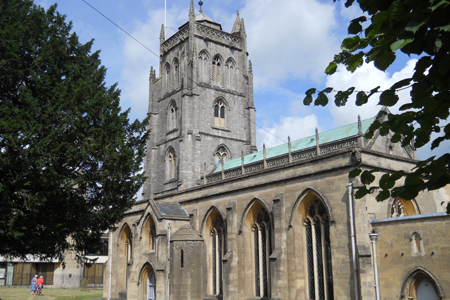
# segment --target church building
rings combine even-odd
[[[259,151],[256,146],[255,114],[252,65],[248,57],[244,20],[238,14],[230,33],[202,12],[202,1],[197,15],[191,0],[189,19],[175,34],[166,39],[163,26],[161,30],[159,76],[151,67],[149,79],[149,136],[144,169],[148,178],[144,185],[143,199],[127,212],[110,239],[108,261],[104,266],[103,295],[105,299],[153,300],[272,299],[284,300],[381,299],[450,299],[450,217],[444,212],[450,193],[449,188],[420,194],[415,200],[391,199],[377,203],[374,193],[356,200],[354,190],[362,184],[349,178],[348,173],[356,167],[366,170],[377,169],[387,173],[402,170],[409,172],[416,163],[416,150],[412,144],[404,147],[377,132],[369,140],[364,135],[376,117],[364,120],[354,115],[354,122],[347,125],[272,148]]]

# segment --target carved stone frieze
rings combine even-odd
[[[206,26],[200,24],[196,24],[196,28],[198,33],[203,34],[205,37],[218,39],[218,40],[223,42],[232,47],[240,47],[241,43],[241,37],[232,34],[219,30]]]
[[[351,148],[358,146],[358,141],[355,137],[355,139],[346,140],[331,144],[324,147],[320,147],[320,153],[321,155],[326,154],[333,152],[338,151],[342,149]]]

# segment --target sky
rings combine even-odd
[[[340,50],[340,43],[346,37],[349,21],[360,16],[362,12],[355,6],[344,8],[344,1],[316,0],[203,0],[203,13],[222,25],[224,31],[230,32],[238,9],[240,17],[244,19],[247,36],[247,47],[253,68],[258,150],[265,143],[266,147],[272,147],[287,142],[288,135],[294,140],[315,134],[315,128],[322,132],[357,121],[358,114],[363,119],[373,117],[381,108],[376,97],[371,97],[369,103],[361,107],[354,105],[354,96],[345,107],[336,107],[332,99],[326,107],[304,106],[303,101],[307,89],[314,87],[320,90],[330,86],[337,90],[345,90],[353,85],[358,90],[368,91],[379,85],[384,90],[400,79],[411,76],[417,58],[399,55],[395,63],[385,72],[378,71],[372,63],[366,64],[353,74],[340,67],[332,77],[323,73],[327,65]],[[165,0],[62,0],[35,0],[35,3],[47,8],[57,2],[59,12],[66,15],[66,21],[73,22],[73,31],[77,33],[82,43],[95,39],[92,51],[101,50],[100,58],[107,69],[106,84],[111,85],[117,82],[121,92],[121,109],[131,108],[130,119],[142,119],[146,116],[148,105],[148,79],[150,66],[154,67],[159,75],[159,38],[162,25],[165,21]],[[166,19],[167,37],[173,35],[179,26],[188,21],[190,0],[167,0]],[[432,153],[428,144],[417,151],[419,160],[448,152],[450,145],[448,141]],[[409,91],[404,89],[401,93],[399,103],[389,110],[397,113],[400,106],[408,101]],[[145,48],[104,17],[108,18],[143,44]],[[196,14],[200,11],[198,1],[194,1]],[[95,7],[103,16],[91,7]]]

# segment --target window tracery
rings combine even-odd
[[[208,63],[209,59],[209,57],[208,53],[204,50],[203,50],[199,53],[198,60],[199,80],[199,81],[208,82],[209,80],[208,76],[209,74],[209,67],[210,67]]]
[[[269,213],[262,207],[257,213],[256,220],[252,227],[253,235],[254,250],[255,284],[256,297],[269,297],[270,292],[269,279],[269,274],[268,270],[269,266],[269,257],[272,251],[271,240],[271,227]]]
[[[214,106],[214,125],[217,126],[221,127],[225,127],[225,103],[221,100],[219,100]]]
[[[166,179],[168,180],[175,179],[176,175],[176,156],[175,152],[173,148],[172,148],[168,151],[166,159]]]
[[[226,60],[225,69],[226,72],[225,77],[226,85],[233,87],[234,85],[234,73],[235,65],[234,61],[230,58]]]
[[[228,157],[228,153],[224,146],[222,146],[218,148],[215,154],[216,163],[220,161],[227,161]]]
[[[222,62],[219,56],[215,56],[213,59],[212,64],[212,81],[216,83],[221,83],[221,68]]]
[[[307,275],[308,295],[309,299],[323,300],[321,299],[330,300],[334,299],[333,288],[332,266],[330,237],[329,224],[329,217],[326,209],[324,205],[320,200],[316,199],[309,205],[306,211],[307,215],[304,222],[306,243],[307,265]]]

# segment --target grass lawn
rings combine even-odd
[[[21,287],[0,287],[0,300],[32,300],[30,299],[39,300],[84,300],[101,299],[103,294],[101,290],[81,291],[77,289],[47,289],[43,288],[42,296],[31,296],[29,288]]]

